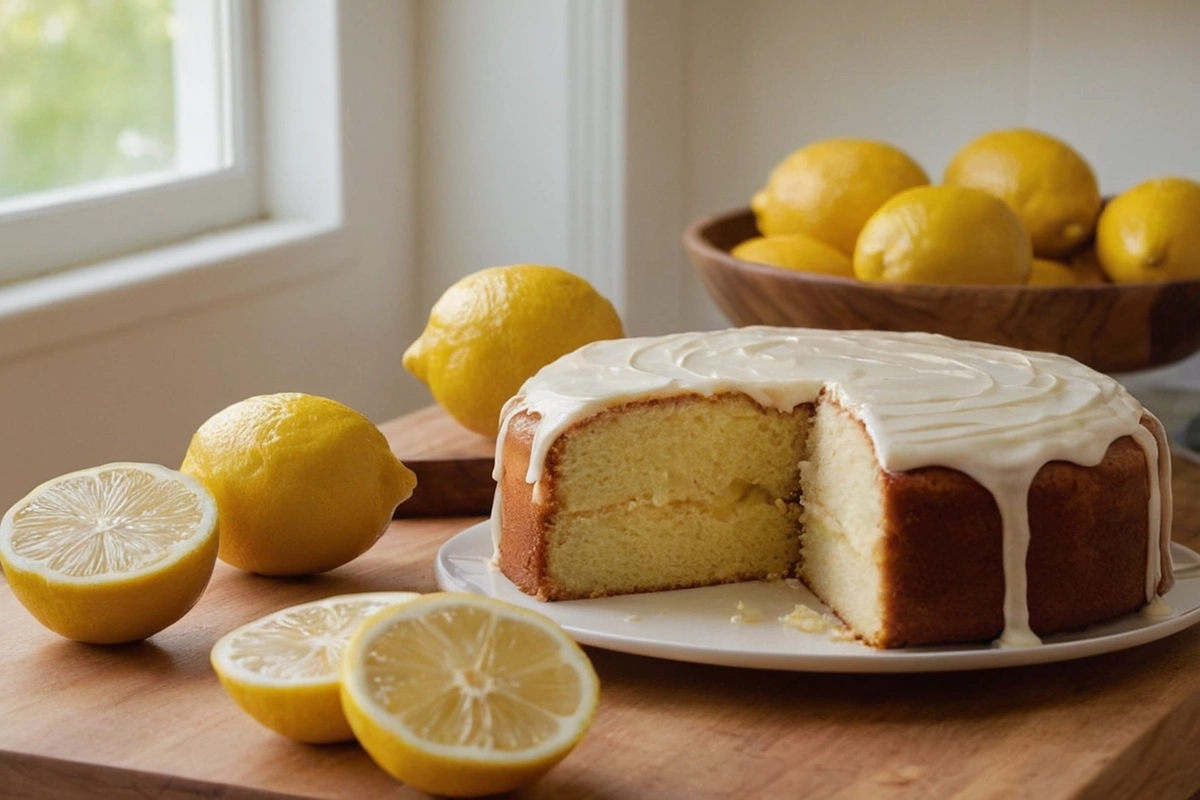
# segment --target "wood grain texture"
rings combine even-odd
[[[752,214],[746,209],[701,219],[684,233],[684,244],[696,274],[720,310],[736,326],[759,324],[853,330],[930,331],[960,338],[1035,350],[1063,353],[1104,372],[1132,371],[1166,364],[1185,358],[1200,348],[1200,280],[1157,284],[1100,284],[1058,287],[913,285],[873,283],[783,269],[736,260],[727,252],[736,244],[758,234]]]
[[[394,452],[417,476],[417,485],[411,498],[397,507],[394,514],[395,518],[483,515],[490,514],[495,487],[492,472],[496,441],[465,429],[437,406],[430,406],[380,426]]]
[[[92,764],[82,770],[77,762],[22,754],[6,754],[0,762],[0,791],[5,800],[35,800],[39,798],[103,797],[109,800],[193,800],[203,799],[228,800],[280,800],[288,796],[277,792],[252,790],[208,781],[199,781],[164,775],[147,775],[139,772]]]
[[[575,752],[518,798],[549,799],[838,797],[871,799],[1189,797],[1200,785],[1200,627],[1146,646],[1073,662],[977,672],[923,675],[829,675],[744,670],[670,662],[587,648],[603,683],[601,701],[592,730]],[[274,579],[249,575],[220,564],[204,597],[184,619],[143,644],[96,648],[63,640],[38,625],[0,581],[0,619],[4,620],[0,667],[0,797],[416,798],[425,796],[384,775],[356,745],[307,746],[280,738],[241,713],[223,693],[208,663],[208,651],[219,636],[250,619],[291,604],[350,591],[434,590],[433,559],[442,542],[479,518],[396,520],[377,546],[347,566],[309,579]],[[1200,467],[1176,459],[1176,540],[1200,548]]]

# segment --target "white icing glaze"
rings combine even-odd
[[[614,404],[683,394],[746,393],[761,405],[787,411],[815,400],[822,389],[833,393],[838,403],[863,421],[884,469],[897,472],[933,465],[952,467],[972,477],[995,496],[1004,526],[1005,628],[999,646],[1029,646],[1039,641],[1029,628],[1024,563],[1029,540],[1027,493],[1037,471],[1050,460],[1065,460],[1087,467],[1099,464],[1112,441],[1130,434],[1158,468],[1151,473],[1146,589],[1148,603],[1154,599],[1162,572],[1161,554],[1170,535],[1170,467],[1160,429],[1153,434],[1140,423],[1149,413],[1116,381],[1066,357],[961,341],[925,333],[842,332],[760,326],[726,330],[595,342],[561,358],[530,379],[503,410],[494,477],[500,478],[503,442],[509,419],[524,409],[540,415],[527,475],[537,502],[545,456],[555,439],[574,423]],[[499,514],[493,513],[493,535],[498,544]]]

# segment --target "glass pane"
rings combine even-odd
[[[0,0],[0,198],[122,177],[173,169],[177,155],[176,131],[173,0]]]

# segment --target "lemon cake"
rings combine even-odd
[[[1170,461],[1161,425],[1118,382],[1068,358],[916,333],[845,332],[752,327],[591,343],[540,370],[505,407],[497,447],[493,535],[499,569],[524,592],[551,601],[797,576],[861,639],[875,648],[995,640],[1002,646],[1036,646],[1040,636],[1080,627],[1147,607],[1157,609],[1170,584]]]

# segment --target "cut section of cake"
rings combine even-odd
[[[537,419],[526,413],[510,419],[503,474],[504,570],[523,590],[549,600],[665,590],[790,575],[799,557],[797,526],[799,479],[797,465],[803,454],[807,417],[764,408],[744,395],[730,394],[713,397],[686,395],[613,407],[581,420],[548,451],[540,485],[525,481]]]
[[[919,334],[755,328],[592,343],[548,366],[528,382],[505,410],[497,453],[496,557],[501,571],[523,591],[548,601],[653,591],[797,575],[864,641],[876,647],[997,640],[1007,646],[1035,645],[1040,635],[1076,628],[1144,607],[1170,587],[1170,471],[1160,424],[1116,382],[1070,359]]]

